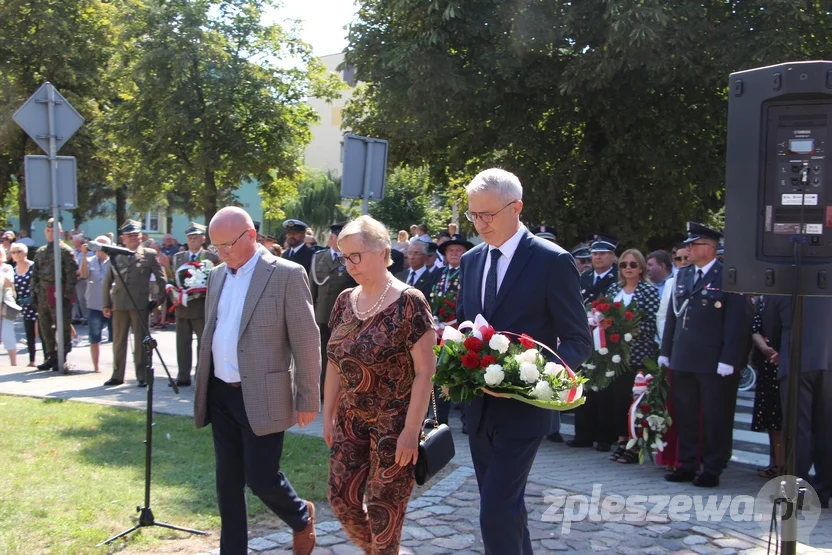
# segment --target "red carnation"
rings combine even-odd
[[[455,309],[457,305],[457,303],[455,302],[450,302],[450,306]]]
[[[527,334],[522,334],[519,339],[520,344],[526,349],[530,349],[534,347],[535,343],[530,336],[526,335]]]
[[[610,305],[605,303],[603,303],[598,306],[598,310],[602,312],[605,312],[609,310],[610,309]]]
[[[476,352],[470,351],[461,357],[461,361],[464,367],[470,370],[479,368],[480,360]]]
[[[497,364],[497,360],[494,356],[490,355],[484,355],[480,363],[480,368],[484,369],[493,364]]]
[[[613,305],[614,308],[620,308],[622,305],[622,303],[620,302],[614,302]]]
[[[493,327],[489,326],[484,326],[479,329],[482,336],[482,341],[487,344],[496,332]]]
[[[644,413],[649,413],[651,409],[650,405],[646,404],[642,404],[640,408],[643,414]]]
[[[603,324],[604,328],[608,328],[612,327],[613,323],[614,322],[610,319],[604,319],[602,323],[602,326]]]
[[[649,423],[647,419],[643,419],[641,422],[641,426],[644,428],[649,428]]]
[[[445,299],[444,302],[444,304],[449,306],[451,305],[451,301],[447,299]]]
[[[618,334],[611,334],[610,339],[611,342],[614,343],[619,343],[620,339],[620,335]]]
[[[445,310],[444,308],[440,308],[438,312],[440,316],[444,316],[445,314]]]
[[[597,308],[600,303],[598,302],[600,301],[594,300],[596,301],[592,301],[591,305],[593,308]]]
[[[483,343],[484,342],[473,336],[466,339],[464,343],[465,348],[472,352],[477,353],[481,351],[483,347]]]
[[[625,314],[625,319],[628,321],[632,320],[634,315],[633,314],[631,311],[627,311]]]

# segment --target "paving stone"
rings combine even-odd
[[[419,498],[409,502],[407,510],[412,511],[436,504],[434,501],[424,498]]]
[[[452,550],[459,550],[468,548],[475,543],[475,536],[471,534],[462,534],[445,538],[439,538],[432,540],[431,544],[435,546]]]
[[[736,555],[737,551],[736,549],[730,548],[723,548],[718,551],[718,555]]]
[[[449,526],[445,525],[441,525],[428,528],[429,532],[433,534],[436,537],[444,537],[452,535],[458,533],[455,529]]]
[[[697,545],[690,548],[695,552],[701,555],[712,555],[717,553],[718,549],[713,547],[706,544],[707,545]]]
[[[707,538],[699,535],[688,535],[682,540],[685,545],[691,546],[707,544],[708,542]]]
[[[552,551],[565,551],[569,549],[567,543],[562,540],[556,539],[541,539],[541,545],[546,549]]]
[[[447,522],[445,520],[441,520],[433,516],[421,519],[417,521],[420,525],[429,527],[432,526],[443,525]]]
[[[427,511],[422,509],[407,513],[406,518],[413,520],[419,520],[419,519],[431,516],[433,513]]]
[[[670,551],[674,552],[682,549],[683,545],[681,541],[675,539],[671,539],[659,538],[657,543],[662,547]]]
[[[276,543],[280,545],[292,543],[293,537],[292,533],[284,532],[278,532],[264,537],[265,539]],[[316,531],[320,530],[316,522],[316,524]]]
[[[342,530],[342,526],[340,522],[334,521],[326,521],[328,522],[315,523],[316,531],[321,531],[329,533],[333,532],[337,532]]]
[[[645,555],[663,555],[667,553],[667,550],[661,547],[657,546],[653,546],[646,549],[641,552]]]
[[[447,498],[442,502],[448,505],[456,507],[467,507],[471,506],[471,502],[467,500],[456,499],[452,497]]]
[[[690,523],[682,521],[674,521],[669,524],[673,529],[686,531],[691,529],[692,525]]]
[[[652,524],[654,525],[649,525],[648,524],[647,529],[657,533],[659,534],[663,534],[671,530],[669,526],[657,524]]]
[[[685,537],[689,535],[689,532],[685,531],[671,529],[671,530],[662,534],[661,537],[668,539],[680,539]]]
[[[626,546],[634,548],[641,550],[645,548],[653,546],[656,543],[654,538],[645,537],[635,534],[631,534],[622,537],[622,541]]]
[[[318,535],[316,541],[316,545],[327,546],[332,546],[338,544],[344,543],[345,540],[335,535]]]
[[[463,521],[456,521],[453,525],[457,532],[462,533],[479,533],[479,527],[469,522]]]
[[[248,547],[253,550],[259,552],[278,547],[278,544],[261,537],[262,538],[255,538],[248,541]]]
[[[424,510],[430,513],[446,515],[455,512],[456,508],[446,505],[435,505],[433,506],[427,507],[426,506]]]
[[[702,526],[692,526],[691,531],[701,534],[713,539],[723,538],[724,534],[710,528]]]
[[[457,491],[454,495],[455,498],[462,500],[471,501],[480,499],[480,494],[475,492]]]
[[[732,538],[723,538],[721,539],[716,539],[712,542],[719,547],[724,548],[730,548],[740,550],[750,549],[755,547],[751,544],[738,539]]]
[[[402,538],[406,537],[408,539],[413,539],[422,541],[431,539],[435,537],[433,533],[424,528],[416,526],[403,526],[402,531]]]
[[[365,555],[363,550],[352,544],[342,544],[331,547],[332,551],[335,555]]]

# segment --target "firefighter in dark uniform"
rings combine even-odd
[[[302,221],[295,219],[290,219],[283,222],[283,226],[285,233],[288,247],[283,254],[283,258],[301,265],[308,273],[310,270],[312,259],[315,252],[313,249],[305,244],[305,233],[308,226]]]
[[[329,320],[336,300],[345,289],[356,286],[355,282],[347,272],[343,263],[340,259],[341,254],[338,250],[337,243],[337,238],[345,224],[341,223],[330,226],[330,234],[326,248],[315,253],[310,269],[310,289],[313,302],[316,321],[319,326],[322,352],[321,393],[323,397],[327,360],[327,347],[331,332],[328,326]]]
[[[603,452],[609,451],[616,438],[614,426],[614,403],[612,387],[597,391],[585,388],[586,401],[584,405],[575,409],[575,438],[566,443],[571,447],[591,447],[595,445],[596,450]],[[593,268],[581,274],[581,287],[584,303],[587,304],[605,295],[606,291],[618,278],[615,266],[617,244],[612,237],[598,234],[590,247]]]
[[[669,367],[672,372],[672,392],[675,410],[674,422],[678,432],[679,468],[664,477],[669,482],[692,482],[696,487],[717,487],[729,446],[733,417],[725,407],[733,405],[734,388],[730,377],[743,369],[748,341],[747,302],[744,296],[723,291],[723,263],[716,258],[718,244],[723,234],[699,223],[689,222],[687,244],[691,265],[678,271],[664,331],[659,364]],[[703,471],[696,476],[697,455],[700,435],[699,420],[701,410],[704,442],[702,452]]]

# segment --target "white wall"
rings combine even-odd
[[[341,97],[330,102],[312,97],[307,100],[308,104],[314,108],[320,117],[320,123],[311,129],[312,139],[305,152],[305,163],[307,167],[325,171],[334,170],[336,174],[341,174],[341,147],[343,133],[340,128],[342,111],[352,93],[351,88],[341,92]],[[344,71],[335,70],[344,60],[344,53],[340,53],[321,57],[321,59],[330,71],[337,74],[344,80]]]

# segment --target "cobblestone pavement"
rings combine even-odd
[[[532,470],[526,494],[530,530],[535,553],[621,553],[625,554],[694,553],[766,553],[767,522],[737,522],[727,517],[716,523],[707,507],[707,496],[756,496],[766,481],[747,465],[731,464],[722,477],[720,487],[704,491],[687,484],[669,484],[662,479],[663,469],[652,465],[622,465],[607,461],[607,454],[544,441]],[[415,489],[403,531],[402,553],[424,554],[445,553],[483,553],[478,520],[479,498],[465,435],[461,435],[458,417],[453,412],[450,426],[454,429],[457,455],[449,469],[425,487]],[[110,344],[102,348],[101,374],[93,374],[88,368],[88,349],[83,341],[68,358],[77,371],[67,376],[20,367],[10,368],[5,353],[0,354],[0,393],[63,398],[143,409],[146,392],[131,381],[114,388],[101,387],[112,369]],[[705,496],[703,517],[698,518],[695,508],[688,510],[689,521],[669,520],[667,506],[660,511],[662,518],[640,518],[636,521],[600,522],[593,511],[618,496]],[[326,507],[319,507],[317,554],[361,554],[348,540]],[[268,554],[291,553],[291,532],[275,517],[273,529],[260,533],[250,541],[251,552]],[[178,415],[192,415],[192,388],[182,389],[178,396],[159,379],[154,397],[154,408],[159,412]],[[802,537],[797,553],[832,553],[832,510],[823,510],[809,537]],[[585,495],[590,515],[562,524],[563,509],[552,508],[567,498],[566,506]],[[163,357],[175,366],[175,337],[172,330],[155,333]],[[292,432],[321,436],[320,418],[312,426]],[[156,360],[156,376],[163,378],[161,366]],[[593,489],[602,501],[593,503]],[[715,499],[715,505],[726,498]]]

